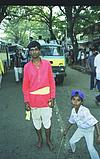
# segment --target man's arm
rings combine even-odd
[[[54,107],[55,99],[55,93],[56,91],[55,82],[52,70],[52,66],[50,64],[49,66],[49,74],[50,88],[50,98],[48,102],[49,107],[52,107],[50,108]]]
[[[24,99],[24,101],[26,109],[28,109],[29,105],[29,84],[28,73],[27,75],[28,72],[24,66],[24,72],[23,81],[22,88]]]

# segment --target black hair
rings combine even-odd
[[[28,45],[29,50],[33,47],[37,47],[40,51],[41,47],[40,43],[36,42],[38,41],[31,41]]]

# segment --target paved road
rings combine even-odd
[[[57,159],[57,153],[59,149],[60,143],[61,142],[60,137],[61,132],[64,128],[67,122],[68,118],[70,114],[71,107],[70,100],[70,93],[71,89],[76,88],[81,88],[86,94],[86,99],[84,103],[89,107],[91,111],[97,118],[99,121],[100,108],[96,106],[94,100],[94,95],[98,93],[97,92],[96,90],[92,91],[89,90],[89,75],[79,72],[68,67],[67,67],[66,71],[67,73],[67,77],[66,77],[63,85],[61,85],[57,86],[57,94],[56,103],[53,114],[52,127],[52,139],[55,145],[56,146],[54,151],[50,152],[45,142],[45,136],[44,131],[43,129],[43,134],[44,142],[42,150],[38,150],[35,146],[35,145],[37,141],[36,134],[32,124],[32,121],[26,121],[25,118],[25,113],[23,101],[23,97],[21,87],[21,83],[17,84],[15,83],[14,78],[14,74],[13,70],[8,71],[7,74],[4,75],[3,79],[2,88],[0,91],[0,159],[53,159]],[[82,139],[77,145],[77,150],[74,159],[90,159],[89,156],[84,139]],[[73,133],[76,128],[76,126],[74,126],[68,134],[66,138],[66,142],[63,142],[61,150],[59,157],[59,159],[71,159],[72,157],[68,152],[68,145],[69,147],[68,140],[69,138]],[[97,149],[100,154],[100,146],[96,146]]]

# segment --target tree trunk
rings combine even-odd
[[[50,35],[50,40],[56,40],[57,41],[55,34],[54,34],[52,29],[51,28],[49,29]]]
[[[74,55],[74,62],[76,63],[78,51],[78,45],[76,35],[74,29],[74,25],[71,24],[73,23],[68,23],[70,24],[68,28],[69,37],[70,37],[72,43]]]
[[[6,12],[8,5],[1,5],[0,8],[0,23],[1,23],[3,19],[7,16],[7,12]]]

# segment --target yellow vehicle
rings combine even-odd
[[[64,78],[66,75],[65,71],[66,67],[66,63],[64,51],[61,45],[55,44],[50,44],[44,43],[46,44],[41,45],[41,56],[44,60],[45,59],[49,60],[52,66],[54,76],[57,83],[63,83],[64,79]]]
[[[8,67],[9,59],[9,55],[7,53],[7,43],[5,41],[1,40],[0,41],[0,59],[2,60],[4,67],[4,71],[6,74]]]

